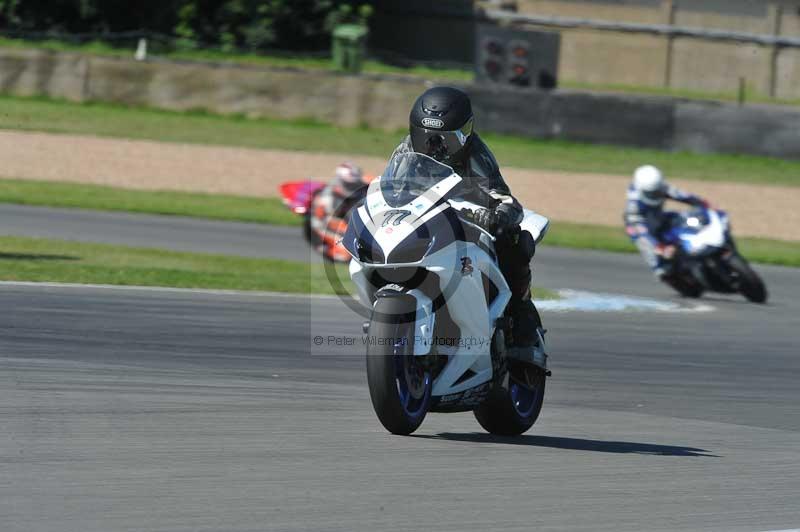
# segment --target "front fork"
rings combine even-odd
[[[728,233],[726,240],[726,244],[718,253],[707,260],[705,270],[711,274],[711,279],[704,271],[704,282],[716,291],[724,292],[728,291],[735,292],[739,290],[739,286],[740,280],[738,274],[734,269],[730,267],[730,260],[738,255],[737,247],[732,237]]]

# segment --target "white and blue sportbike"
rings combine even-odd
[[[373,407],[382,424],[392,433],[408,435],[418,428],[428,412],[473,411],[480,425],[493,434],[518,435],[529,429],[539,417],[548,373],[543,331],[539,330],[539,346],[522,354],[506,346],[512,324],[505,310],[512,294],[497,264],[493,236],[471,221],[473,210],[481,207],[459,198],[459,185],[463,180],[450,167],[419,153],[402,153],[393,158],[380,178],[370,184],[364,204],[353,211],[342,243],[351,255],[350,274],[362,303],[371,308],[371,318],[364,326],[367,337],[367,376]],[[549,220],[528,210],[522,225],[539,242],[546,232]]]
[[[685,212],[670,213],[667,223],[667,227],[663,235],[665,242],[672,245],[674,249],[672,272],[667,278],[667,282],[682,295],[689,297],[700,297],[705,290],[723,293],[740,293],[751,302],[764,303],[767,299],[767,290],[762,280],[739,253],[731,234],[728,215],[723,211],[706,208],[698,208]]]

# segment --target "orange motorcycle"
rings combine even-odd
[[[365,176],[360,182],[349,186],[336,180],[329,184],[316,181],[299,181],[287,182],[280,185],[280,191],[284,204],[295,213],[304,217],[303,232],[305,240],[326,259],[335,262],[349,262],[351,257],[341,244],[341,240],[347,228],[347,215],[351,209],[361,203],[365,197],[368,185],[373,177]]]

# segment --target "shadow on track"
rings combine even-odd
[[[684,298],[676,298],[676,301],[688,301],[697,303],[701,303],[704,301],[710,303],[720,304],[731,307],[742,308],[748,307],[756,310],[760,308],[769,307],[771,302],[769,299],[766,303],[760,304],[754,303],[747,300],[740,294],[731,294],[705,293],[701,297],[696,299]],[[726,307],[717,307],[717,309],[724,308]],[[771,298],[773,294],[769,294]]]
[[[489,443],[560,449],[610,453],[692,457],[719,457],[706,450],[697,448],[632,442],[595,440],[546,436],[526,435],[515,437],[505,437],[482,433],[440,433],[435,435],[415,435],[411,437],[443,440],[482,443]]]

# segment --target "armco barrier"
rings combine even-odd
[[[31,50],[0,49],[0,91],[18,95],[43,95],[75,101],[106,101],[176,110],[203,109],[215,112],[279,118],[309,118],[344,126],[364,125],[389,130],[406,129],[409,109],[415,97],[431,84],[418,78],[399,76],[350,76],[324,71],[186,62],[146,61]],[[472,95],[480,130],[527,136],[686,151],[743,153],[800,159],[800,111],[789,107],[745,106],[664,98],[566,91],[551,92],[472,86],[463,87]]]

